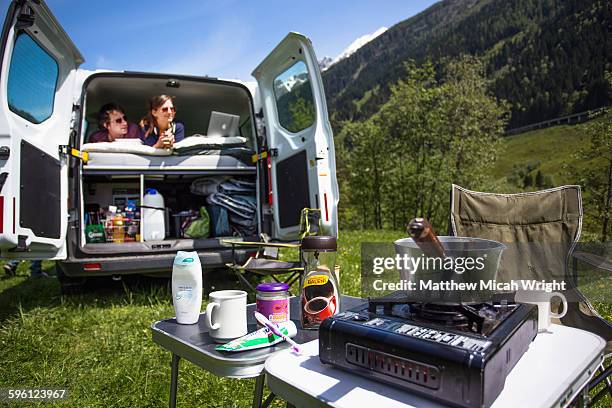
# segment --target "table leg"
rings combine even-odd
[[[265,373],[262,373],[257,377],[255,387],[252,407],[255,408],[260,408],[261,406],[262,399],[263,395],[263,391],[265,380]]]
[[[268,408],[272,402],[276,397],[274,393],[270,393],[264,402],[263,401],[262,408]]]
[[[176,408],[176,398],[178,381],[179,367],[179,362],[180,358],[177,354],[172,354],[171,375],[170,395],[169,404],[169,408]]]

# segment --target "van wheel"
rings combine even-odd
[[[61,293],[64,295],[74,295],[82,293],[86,284],[87,278],[83,277],[70,277],[66,276],[60,266],[56,263],[55,267],[56,273],[60,286]]]

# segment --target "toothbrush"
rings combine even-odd
[[[254,314],[257,321],[263,325],[268,328],[276,335],[280,337],[291,345],[294,352],[301,355],[301,351],[298,344],[289,337],[284,334],[279,330],[278,326],[270,321],[263,315],[255,310]]]

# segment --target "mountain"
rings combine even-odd
[[[322,71],[326,70],[331,66],[336,63],[351,56],[353,54],[360,48],[377,37],[379,36],[387,30],[387,27],[383,26],[376,30],[375,32],[361,36],[356,39],[337,56],[333,59],[327,56],[322,59],[319,63],[319,66]]]
[[[497,97],[509,101],[513,107],[509,128],[610,104],[610,97],[607,92],[604,71],[612,71],[612,41],[607,33],[612,20],[611,2],[604,0],[443,0],[416,15],[397,24],[361,47],[351,55],[330,66],[322,73],[328,105],[335,127],[341,120],[362,120],[375,113],[387,99],[392,85],[405,74],[404,63],[410,60],[420,63],[429,58],[440,67],[446,59],[472,53],[484,59],[492,90]]]
[[[294,75],[288,77],[284,79],[279,79],[275,80],[274,84],[275,88],[275,94],[278,99],[283,95],[289,92],[296,86],[300,85],[304,83],[308,80],[308,76],[307,72],[301,72],[301,73]]]
[[[321,71],[322,72],[329,68],[331,65],[333,61],[332,57],[326,56],[319,60],[319,68]]]

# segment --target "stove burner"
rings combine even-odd
[[[517,306],[516,304],[508,304],[505,300],[500,303],[462,304],[422,303],[410,301],[406,295],[400,292],[396,292],[381,298],[369,299],[368,311],[373,314],[406,318],[422,323],[426,323],[454,329],[459,331],[475,333],[484,336],[489,335],[504,320],[508,317]]]
[[[426,322],[430,322],[436,324],[454,328],[463,331],[470,331],[481,334],[484,325],[485,317],[481,316],[473,307],[461,304],[457,305],[437,304],[433,303],[423,304],[412,304],[415,321]]]

